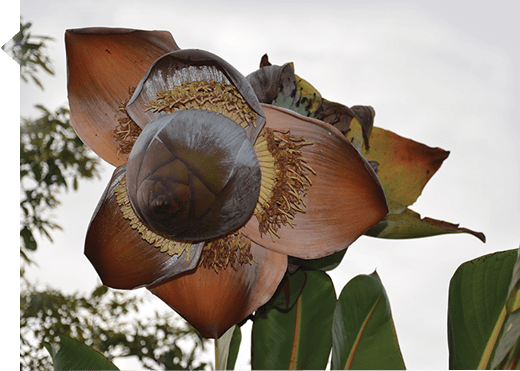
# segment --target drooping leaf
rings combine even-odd
[[[334,289],[331,279],[325,272],[311,271],[307,273],[307,279],[303,291],[293,307],[287,313],[271,307],[263,317],[257,316],[254,321],[252,333],[252,369],[322,369],[326,367],[331,347],[332,319],[336,298]]]
[[[334,313],[333,329],[332,369],[405,369],[404,361],[401,354],[391,313],[390,304],[385,290],[377,273],[375,272],[370,275],[360,275],[352,279],[343,289],[337,303]]]
[[[450,281],[448,313],[448,323],[449,365],[450,369],[485,369],[490,367],[490,361],[495,351],[500,334],[504,324],[507,320],[506,302],[508,294],[508,289],[516,259],[516,250],[510,250],[486,255],[464,263],[459,267]]]
[[[460,228],[459,225],[429,218],[423,218],[417,213],[407,208],[415,202],[430,179],[440,167],[450,153],[439,148],[432,148],[425,145],[400,136],[390,131],[374,127],[370,136],[370,148],[363,147],[363,156],[373,163],[377,164],[377,175],[384,189],[390,213],[375,226],[368,230],[365,234],[374,237],[395,239],[418,238],[450,233],[470,233],[485,242],[485,234],[465,228]]]
[[[75,340],[65,336],[60,336],[61,344],[59,350],[56,350],[51,344],[45,344],[45,345],[53,360],[55,370],[76,370],[80,369],[103,370],[119,370],[116,366],[97,351]]]
[[[391,239],[402,239],[426,237],[437,235],[455,233],[470,233],[484,242],[486,241],[484,233],[474,231],[466,228],[461,228],[458,224],[454,224],[430,218],[421,218],[421,215],[407,208],[403,212],[396,214],[389,214],[365,233],[368,236]]]

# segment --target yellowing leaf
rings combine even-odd
[[[322,97],[318,90],[317,90],[308,82],[295,74],[297,85],[297,92],[300,97],[301,101],[307,106],[308,111],[308,115],[313,114],[318,108],[322,102]]]
[[[390,131],[374,127],[370,136],[370,146],[368,150],[364,148],[363,153],[364,157],[379,164],[377,173],[385,192],[390,213],[399,213],[416,201],[426,184],[439,168],[450,153],[439,148],[432,148],[425,145],[400,136]]]
[[[367,145],[368,140],[372,127],[375,113],[372,107],[366,106],[354,106],[350,108],[344,105],[326,100],[314,86],[294,73],[295,69],[293,63],[287,63],[281,66],[270,64],[267,54],[261,58],[260,68],[246,77],[260,102],[286,108],[305,116],[318,119],[334,126],[349,138],[355,147],[360,151],[363,144]]]
[[[355,117],[350,121],[349,130],[345,135],[351,144],[360,152],[362,152],[362,150],[364,142],[363,137],[363,130],[362,125],[359,120]]]

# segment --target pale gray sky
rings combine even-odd
[[[412,209],[426,216],[448,221],[485,233],[488,239],[486,245],[470,235],[446,235],[425,239],[393,241],[363,237],[350,247],[341,266],[331,273],[338,293],[352,277],[377,270],[388,293],[404,359],[409,369],[444,369],[448,368],[447,327],[447,298],[449,281],[459,264],[484,254],[518,247],[520,242],[520,184],[518,115],[514,105],[520,101],[520,1],[344,1],[285,1],[195,2],[158,0],[152,1],[65,1],[21,0],[21,13],[25,20],[33,22],[33,34],[52,36],[57,40],[49,46],[56,70],[56,77],[42,77],[45,92],[27,85],[21,85],[21,114],[28,117],[34,114],[33,105],[40,102],[51,109],[66,103],[66,77],[63,35],[65,29],[92,26],[105,26],[169,30],[181,48],[206,49],[224,58],[245,75],[257,69],[260,57],[267,52],[273,64],[294,62],[297,74],[309,81],[328,99],[348,105],[372,105],[377,112],[375,125],[431,146],[451,151],[450,156],[430,182]],[[54,233],[55,244],[42,242],[35,257],[40,266],[27,272],[30,277],[68,292],[79,290],[86,292],[98,282],[97,274],[82,253],[86,227],[113,169],[107,164],[102,180],[81,184],[78,192],[65,194],[55,216],[65,231]],[[250,334],[243,328],[243,343],[237,368],[248,368]],[[54,264],[57,257],[68,264]],[[157,299],[157,307],[164,305]]]

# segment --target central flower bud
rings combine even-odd
[[[261,178],[260,166],[253,146],[242,127],[223,115],[215,112],[191,109],[168,114],[146,125],[133,147],[127,166],[127,190],[132,207],[140,219],[158,233],[181,240],[198,241],[219,237],[240,228],[252,215],[259,197]]]
[[[152,200],[150,203],[155,213],[159,218],[164,217],[169,217],[179,210],[180,206],[188,199],[189,193],[189,187],[184,185],[175,184],[170,182],[158,181],[157,185],[150,189],[150,199]]]

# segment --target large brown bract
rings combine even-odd
[[[140,135],[131,152],[127,168],[127,184],[129,197],[135,211],[142,220],[159,233],[179,239],[192,240],[202,240],[220,236],[239,228],[249,219],[253,212],[259,195],[261,174],[259,164],[252,144],[241,127],[223,115],[211,111],[187,110],[173,113],[148,124]]]

